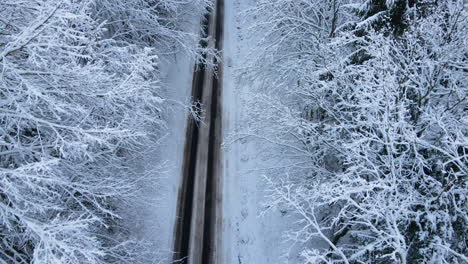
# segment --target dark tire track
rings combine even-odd
[[[222,135],[221,120],[222,114],[220,101],[222,88],[222,62],[214,60],[218,67],[217,76],[213,76],[211,115],[211,121],[209,143],[208,170],[207,175],[206,194],[205,221],[204,232],[207,239],[204,240],[204,245],[202,255],[202,263],[215,263],[216,239],[215,235],[216,227],[216,219],[221,216],[216,214],[220,212],[220,200],[218,195],[220,187],[219,180],[220,182],[220,152]],[[224,4],[223,0],[216,1],[216,20],[215,47],[218,52],[222,50],[223,29],[224,19]]]

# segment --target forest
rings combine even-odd
[[[468,140],[467,95],[468,67],[467,4],[463,1],[399,0],[369,0],[363,1],[341,0],[258,0],[256,6],[246,11],[247,16],[258,16],[257,22],[251,27],[252,32],[264,32],[255,51],[259,56],[247,61],[246,74],[251,81],[259,84],[251,99],[253,122],[243,133],[255,135],[277,146],[279,154],[294,161],[280,168],[271,169],[265,176],[270,184],[269,205],[290,210],[299,217],[299,227],[288,231],[288,240],[303,245],[302,263],[467,263],[467,211]],[[307,245],[318,238],[326,243],[322,248],[314,248]]]
[[[184,141],[170,136],[171,124],[167,120],[172,102],[166,90],[182,93],[181,87],[170,87],[161,73],[165,65],[176,64],[173,54],[179,54],[195,62],[195,71],[205,67],[212,69],[219,81],[234,80],[236,89],[248,91],[248,96],[240,100],[247,119],[234,131],[223,130],[224,144],[219,153],[229,153],[229,143],[250,138],[264,143],[256,150],[263,160],[274,160],[274,164],[255,172],[263,181],[254,188],[265,188],[262,204],[266,211],[277,210],[295,221],[281,230],[285,244],[299,248],[296,258],[276,263],[326,264],[345,263],[468,263],[468,4],[463,0],[224,0],[228,4],[249,2],[239,14],[227,4],[224,10],[227,18],[250,44],[246,55],[214,47],[205,27],[192,31],[193,25],[206,25],[206,16],[219,2],[211,0],[0,0],[0,264],[124,264],[175,263],[155,255],[155,247],[138,238],[124,225],[129,215],[122,215],[118,208],[132,206],[141,194],[140,187],[160,176],[140,172],[133,163],[163,141]],[[178,103],[199,126],[203,126],[204,105],[190,99]],[[228,158],[246,161],[241,152],[238,156],[224,155],[215,156],[226,172],[216,177],[241,177],[228,173]],[[224,212],[237,210],[224,203],[223,232],[235,228],[235,219]],[[226,242],[220,252],[227,252],[231,244]],[[240,252],[237,264],[262,264],[241,261]],[[207,56],[216,58],[216,64],[206,60]],[[222,190],[239,187],[226,184]],[[177,187],[170,187],[167,192],[177,192]],[[270,221],[261,217],[251,221]],[[236,99],[222,97],[222,102]]]
[[[189,56],[199,56],[198,35],[185,31],[189,11],[202,13],[211,5],[209,1],[183,1],[171,0],[157,1],[135,0],[126,1],[100,0],[60,0],[34,1],[1,0],[0,6],[0,263],[51,263],[137,263],[149,251],[138,241],[134,241],[120,225],[121,218],[114,206],[130,201],[137,191],[137,183],[143,179],[128,163],[129,157],[138,158],[144,146],[154,143],[165,133],[166,125],[163,113],[167,103],[162,91],[163,85],[159,74],[161,59],[182,49]]]

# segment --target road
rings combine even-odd
[[[192,86],[192,97],[195,102],[200,102],[203,109],[203,122],[197,122],[189,117],[186,133],[183,167],[183,177],[179,192],[177,214],[177,220],[174,233],[174,252],[173,259],[175,263],[194,264],[203,264],[218,263],[219,253],[221,246],[221,192],[221,161],[222,121],[220,100],[222,89],[222,63],[217,61],[215,57],[207,55],[206,60],[213,62],[217,65],[216,69],[199,64],[195,67]],[[200,44],[222,50],[223,30],[224,0],[217,0],[213,10],[205,16],[202,25],[205,30],[203,38],[209,41],[202,40]]]

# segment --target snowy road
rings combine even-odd
[[[204,118],[201,124],[189,119],[187,127],[182,181],[179,192],[176,226],[174,234],[173,260],[177,263],[198,264],[222,263],[233,264],[296,263],[297,259],[293,245],[284,244],[283,232],[294,220],[286,214],[275,211],[268,211],[264,217],[260,217],[265,208],[261,205],[265,194],[265,188],[260,168],[281,161],[273,160],[263,160],[259,152],[263,143],[254,140],[234,142],[221,147],[226,137],[242,128],[248,118],[245,114],[248,106],[245,102],[252,88],[238,77],[238,72],[255,42],[254,37],[246,39],[245,21],[242,21],[241,12],[255,4],[253,0],[233,0],[224,2],[219,0],[214,11],[206,18],[207,36],[210,41],[203,45],[212,45],[220,50],[224,65],[220,64],[216,76],[212,69],[198,65],[193,75],[192,97],[203,105]],[[208,62],[216,59],[208,56]]]
[[[179,263],[196,264],[217,263],[218,238],[217,234],[219,223],[216,219],[221,219],[220,212],[221,201],[218,192],[220,185],[219,179],[220,147],[222,139],[221,130],[221,109],[219,103],[222,81],[217,77],[222,75],[222,64],[218,65],[219,76],[215,74],[214,69],[201,64],[196,67],[194,72],[192,90],[192,96],[195,102],[200,102],[203,108],[203,121],[198,123],[192,119],[188,120],[185,145],[182,183],[179,192],[177,215],[177,220],[175,230],[174,255],[173,260]],[[199,44],[203,46],[215,47],[218,51],[222,49],[223,19],[224,8],[222,0],[218,0],[213,11],[205,17],[203,24],[206,29],[204,39],[208,38],[208,44],[203,41]],[[206,60],[216,64],[217,60],[214,56],[207,55]]]

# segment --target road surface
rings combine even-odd
[[[206,60],[217,64],[216,69],[200,64],[196,66],[193,77],[192,92],[193,101],[201,103],[204,118],[201,122],[197,122],[191,118],[188,121],[184,154],[182,183],[179,190],[177,217],[175,228],[174,251],[173,259],[175,263],[194,264],[202,264],[219,263],[218,259],[221,254],[218,253],[221,248],[221,237],[220,233],[221,227],[221,194],[217,191],[221,189],[221,182],[220,172],[222,131],[221,124],[221,108],[220,101],[222,89],[222,64],[214,57],[207,54]],[[212,47],[222,51],[224,0],[218,0],[210,13],[205,16],[202,25],[205,30],[201,45]]]

